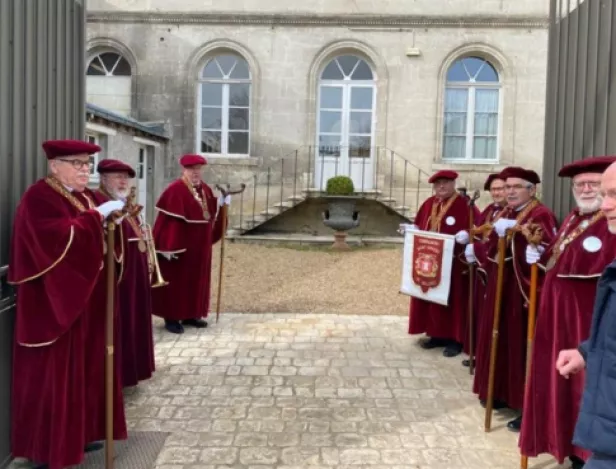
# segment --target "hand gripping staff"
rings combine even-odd
[[[531,265],[531,274],[529,298],[529,311],[527,331],[526,369],[525,376],[525,394],[529,393],[529,377],[532,360],[532,347],[534,339],[536,318],[537,298],[538,276],[538,266],[536,262]],[[540,245],[543,237],[543,231],[541,226],[537,224],[530,223],[520,227],[516,230],[526,237],[529,244],[536,247]],[[528,469],[528,456],[521,454],[521,469]],[[527,400],[525,395],[525,401]]]
[[[224,200],[220,210],[220,214],[222,217],[222,232],[220,252],[219,277],[218,282],[217,302],[216,311],[216,323],[218,323],[220,312],[222,289],[224,258],[224,251],[227,226],[227,206]],[[247,186],[242,183],[239,189],[232,191],[228,183],[224,189],[221,185],[216,185],[216,189],[222,194],[223,200],[228,195],[242,194]]]
[[[469,371],[471,375],[474,373],[474,309],[475,275],[475,266],[472,262],[468,264],[469,280],[468,313],[469,346]],[[469,209],[469,229],[470,241],[472,244],[473,238],[473,233],[475,221],[474,218],[474,207],[476,200],[480,198],[480,193],[477,189],[468,201]]]

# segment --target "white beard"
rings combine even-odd
[[[113,193],[114,197],[118,199],[125,200],[128,196],[130,191],[128,190],[125,190],[121,191],[115,191],[115,193]]]
[[[578,197],[574,196],[577,206],[581,213],[592,213],[598,211],[600,208],[602,203],[602,199],[599,195],[591,201],[586,201],[582,200]]]

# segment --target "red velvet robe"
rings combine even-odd
[[[153,233],[157,253],[172,254],[178,258],[169,260],[162,256],[158,256],[161,272],[168,285],[153,290],[153,314],[168,320],[176,320],[197,319],[208,316],[210,300],[212,247],[222,236],[222,217],[217,215],[217,200],[209,186],[202,182],[198,189],[201,199],[207,201],[209,220],[205,219],[202,205],[193,195],[182,179],[178,179],[170,184],[158,200],[156,207],[159,213],[154,224]]]
[[[140,381],[150,379],[155,369],[154,346],[152,327],[152,306],[151,302],[152,290],[150,285],[148,259],[147,251],[141,252],[138,247],[141,234],[135,231],[141,224],[139,219],[132,217],[133,225],[125,218],[121,224],[121,239],[124,256],[124,270],[119,285],[119,325],[118,329],[119,339],[118,353],[120,357],[122,382],[123,387],[134,386]],[[105,200],[109,200],[108,196],[99,191],[96,195]]]
[[[475,351],[476,353],[477,337],[479,326],[479,321],[481,310],[484,304],[486,291],[487,279],[487,272],[478,265],[475,271],[474,304],[474,310],[473,308],[474,318],[473,324],[474,328],[474,343]],[[476,220],[475,226],[480,226],[487,223],[493,223],[496,218],[502,211],[503,207],[500,205],[492,203],[485,208]],[[464,346],[464,352],[470,355],[469,344],[465,343]],[[481,236],[476,236],[474,241],[480,241],[482,240]]]
[[[530,282],[530,267],[526,261],[526,248],[528,244],[525,237],[519,233],[514,233],[506,249],[502,293],[494,391],[494,399],[507,403],[510,408],[520,410],[523,406],[526,356],[528,311],[527,306]],[[481,400],[487,400],[490,354],[498,269],[498,236],[494,230],[486,243],[475,242],[474,246],[478,264],[487,272],[488,283],[479,322],[476,355],[476,369],[473,390]],[[517,223],[524,224],[530,222],[540,224],[543,229],[543,244],[547,246],[556,233],[557,222],[552,212],[542,204],[538,204]],[[515,212],[508,208],[501,218],[506,219],[515,219],[524,211]]]
[[[13,368],[11,418],[11,448],[13,457],[22,457],[38,463],[47,463],[50,469],[59,469],[82,462],[85,444],[105,438],[105,358],[106,270],[103,253],[104,239],[100,215],[89,207],[85,194],[95,203],[95,194],[87,190],[82,194],[71,192],[86,210],[81,211],[44,181],[40,180],[26,191],[16,211],[10,255],[9,282],[18,285]],[[117,367],[114,379],[114,439],[127,439],[122,392]]]
[[[616,258],[616,242],[608,230],[605,218],[601,217],[566,246],[553,268],[547,270],[542,290],[532,354],[532,362],[528,388],[524,405],[524,415],[519,444],[522,453],[532,457],[545,453],[551,454],[562,464],[564,459],[572,454],[586,461],[590,453],[571,444],[584,386],[584,371],[566,379],[562,378],[554,367],[560,350],[576,348],[589,334],[598,279],[606,266]],[[564,239],[584,221],[590,221],[595,214],[578,215],[577,209],[567,217],[554,241],[542,256],[539,266],[544,268],[552,254],[560,235],[564,233]],[[595,246],[588,245],[595,240]]]
[[[415,334],[426,333],[428,337],[453,340],[461,344],[467,344],[468,307],[467,303],[468,287],[468,278],[465,265],[462,259],[464,254],[464,247],[456,242],[454,250],[454,257],[451,275],[451,282],[448,307],[416,298],[411,298],[409,316],[409,334]],[[440,233],[454,235],[460,231],[469,229],[470,222],[468,200],[457,194],[456,198],[442,218],[437,230]],[[423,203],[415,218],[415,224],[422,230],[428,231],[430,227],[430,220],[433,204],[437,204],[441,201],[433,195]],[[479,217],[479,212],[475,206],[475,217]],[[446,201],[441,205],[446,205]]]

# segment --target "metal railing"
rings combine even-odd
[[[326,146],[302,146],[267,165],[252,169],[233,180],[232,184],[244,183],[247,187],[242,194],[235,197],[229,211],[230,222],[229,228],[240,232],[244,232],[296,205],[306,198],[324,194],[328,178],[343,175],[351,177],[354,183],[356,194],[362,197],[375,199],[387,205],[409,219],[414,215],[423,201],[432,194],[432,189],[428,182],[430,175],[407,158],[392,150],[384,147],[364,149],[354,147]],[[212,185],[222,181],[213,180],[224,176],[213,174],[206,182]]]

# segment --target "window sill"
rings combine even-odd
[[[220,165],[253,166],[258,166],[260,161],[258,158],[247,156],[231,156],[221,155],[201,154],[206,158],[209,166]]]
[[[497,161],[457,160],[448,161],[444,160],[441,160],[437,163],[433,163],[432,168],[434,171],[450,169],[458,169],[465,172],[473,171],[475,170],[485,172],[483,171],[500,172],[508,166]]]

